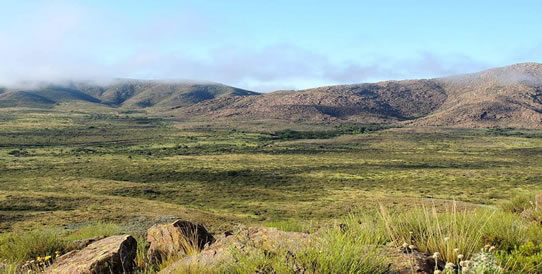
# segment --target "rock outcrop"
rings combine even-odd
[[[91,243],[83,249],[69,252],[59,257],[50,267],[46,269],[45,273],[80,274],[104,274],[127,273],[131,273],[135,266],[134,260],[136,256],[137,242],[131,235],[120,235],[118,236],[113,236],[100,240]]]
[[[168,257],[173,256],[184,256],[192,251],[188,249],[193,249],[202,250],[205,246],[214,242],[214,238],[203,225],[193,223],[186,221],[178,220],[170,224],[157,224],[148,229],[147,234],[147,240],[150,244],[148,252],[148,259],[155,262],[159,262]]]
[[[235,253],[246,254],[255,250],[264,250],[267,252],[272,252],[283,249],[287,249],[290,254],[294,254],[309,243],[310,239],[310,235],[305,233],[281,231],[275,228],[265,228],[256,227],[252,228],[244,229],[239,232],[234,234],[228,233],[223,235],[217,236],[216,242],[206,248],[196,255],[186,257],[172,264],[159,273],[174,273],[186,271],[192,269],[213,269],[225,262],[233,260]]]

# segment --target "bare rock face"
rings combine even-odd
[[[222,263],[233,260],[235,253],[247,254],[252,251],[258,249],[262,249],[271,252],[282,249],[287,249],[290,254],[294,254],[309,243],[310,239],[309,234],[297,232],[287,232],[281,231],[275,228],[254,227],[246,229],[234,234],[228,233],[217,237],[216,242],[206,248],[196,255],[186,257],[170,265],[159,273],[166,273],[164,274],[175,273],[183,273],[191,269],[214,269]]]
[[[120,235],[118,236],[113,236],[93,242],[81,250],[72,251],[58,258],[50,267],[46,269],[45,273],[82,274],[128,273],[132,272],[135,265],[134,260],[136,256],[137,242],[131,235]]]
[[[215,240],[211,234],[206,229],[203,225],[197,224],[197,225],[187,221],[178,220],[170,224],[157,224],[148,229],[147,234],[147,240],[150,244],[148,252],[148,259],[155,262],[159,262],[170,256],[181,256],[189,253],[187,244],[201,250],[207,245],[213,243]]]

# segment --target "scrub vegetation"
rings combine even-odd
[[[10,266],[69,251],[72,241],[95,236],[128,232],[139,236],[140,250],[137,261],[141,272],[155,272],[159,267],[146,265],[144,258],[144,230],[154,223],[179,218],[205,224],[211,232],[223,232],[239,224],[268,226],[290,231],[321,231],[317,243],[295,258],[295,265],[317,273],[341,273],[386,272],[388,264],[382,253],[389,246],[414,245],[421,253],[436,254],[437,260],[454,264],[453,271],[461,271],[461,261],[470,261],[465,269],[476,269],[486,263],[499,271],[539,273],[542,253],[542,213],[534,209],[534,195],[542,190],[542,131],[529,129],[455,129],[398,127],[369,125],[316,125],[273,121],[219,122],[170,120],[152,117],[152,113],[131,112],[120,109],[105,111],[79,111],[76,105],[61,105],[54,109],[3,108],[0,112],[0,260]],[[263,251],[238,260],[244,264],[226,265],[216,271],[233,272],[290,272],[292,267],[280,253],[270,254]],[[332,227],[338,222],[348,224],[346,231]],[[362,253],[367,257],[343,255]]]

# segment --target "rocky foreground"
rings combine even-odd
[[[330,230],[337,232],[342,238],[346,237],[354,246],[362,248],[345,255],[343,245],[339,249],[339,257],[350,256],[346,258],[370,258],[370,250],[375,250],[376,245],[364,243],[362,238],[355,238],[351,232],[355,230],[367,231],[371,224],[359,221],[326,226],[311,233],[282,231],[275,228],[259,227],[241,227],[235,232],[229,231],[224,233],[213,235],[203,225],[181,220],[170,223],[155,224],[146,231],[146,243],[139,247],[136,238],[130,235],[118,235],[107,237],[97,237],[73,242],[73,250],[60,256],[45,256],[46,267],[36,271],[47,273],[133,273],[142,270],[137,268],[136,259],[143,260],[148,264],[159,267],[161,273],[210,273],[228,266],[242,266],[242,260],[251,260],[251,255],[262,254],[266,257],[276,257],[286,264],[289,273],[318,273],[313,264],[302,263],[303,252],[311,248],[318,253],[325,253],[326,249],[333,249],[332,242],[322,245],[322,241]],[[378,255],[386,259],[379,272],[392,273],[437,273],[442,269],[453,269],[456,265],[441,260],[438,252],[431,254],[420,252],[416,246],[405,243],[399,247],[390,244],[378,245]],[[535,218],[542,210],[542,193],[538,193],[534,199],[530,200],[527,208],[514,217],[514,226],[520,225],[519,221],[533,222],[531,228],[536,228],[542,223],[542,219]],[[33,273],[37,270],[27,263],[19,271]],[[534,261],[533,270],[525,273],[538,273],[539,262]],[[480,254],[493,250],[494,246],[485,245]],[[462,273],[480,273],[466,271],[467,267],[462,265]],[[411,232],[410,239],[420,237]],[[513,229],[504,225],[502,229]],[[459,260],[464,256],[456,254]],[[352,245],[345,250],[353,250]],[[484,215],[471,215],[478,218]],[[279,273],[273,270],[268,273]],[[498,222],[492,224],[498,227]],[[339,243],[346,244],[345,240]]]
[[[295,258],[297,251],[310,244],[318,233],[284,232],[275,228],[253,227],[245,228],[235,233],[229,232],[218,235],[211,235],[203,225],[197,225],[186,221],[178,220],[172,223],[155,225],[147,230],[147,240],[150,245],[148,251],[148,260],[158,264],[172,258],[178,258],[159,273],[182,273],[201,269],[212,270],[225,263],[235,263],[235,254],[246,254],[259,250],[267,252],[273,252],[286,249],[288,256]],[[134,271],[137,246],[135,238],[129,235],[120,235],[104,238],[96,238],[79,242],[79,249],[72,251],[57,258],[53,264],[46,269],[44,273],[130,273]],[[394,262],[389,267],[390,273],[432,273],[435,267],[435,261],[431,256],[406,247],[399,248],[387,247],[384,254]],[[294,266],[298,273],[305,273],[310,271],[299,266]]]

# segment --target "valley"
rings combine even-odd
[[[212,229],[225,229],[237,222],[261,224],[301,220],[319,222],[329,222],[353,211],[374,208],[379,202],[399,207],[408,207],[422,200],[447,200],[492,206],[517,194],[541,190],[542,132],[538,130],[452,129],[356,126],[347,130],[343,127],[264,121],[245,121],[240,128],[227,123],[199,122],[182,122],[140,117],[136,114],[77,114],[46,110],[36,111],[2,110],[0,141],[1,200],[2,231],[46,225],[100,221],[126,222],[133,218],[180,214],[195,221],[217,224]]]
[[[91,250],[110,247],[112,242],[130,247],[127,267],[138,273],[388,273],[433,272],[460,264],[463,256],[470,258],[469,264],[460,268],[466,274],[465,268],[492,269],[498,273],[541,272],[542,234],[542,130],[540,95],[541,64],[525,63],[473,74],[435,79],[397,81],[324,87],[298,91],[278,91],[264,94],[213,83],[176,83],[157,81],[124,80],[107,86],[76,83],[28,89],[1,89],[0,99],[0,272],[15,273],[26,271],[34,273],[77,266],[100,257]],[[178,233],[183,247],[158,262],[151,254],[159,243],[169,246],[169,233]],[[196,245],[181,225],[191,227],[217,241]],[[185,260],[204,260],[195,266]],[[79,259],[71,259],[72,254],[81,254]]]

